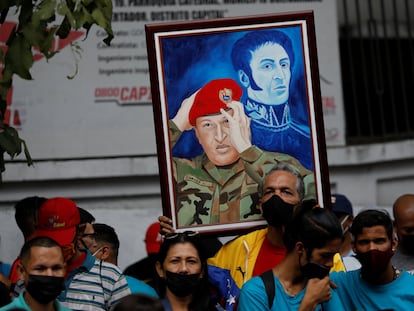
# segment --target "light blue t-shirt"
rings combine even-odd
[[[331,280],[338,285],[337,292],[346,310],[371,311],[391,310],[398,311],[414,310],[414,276],[403,270],[401,274],[398,278],[388,284],[380,285],[372,285],[364,280],[360,276],[360,269],[347,272],[332,272],[330,275]]]
[[[277,311],[294,310],[298,310],[306,291],[306,287],[296,295],[288,295],[285,291],[279,280],[274,276],[275,286],[275,295],[271,309],[269,309],[268,299],[264,283],[260,277],[257,276],[252,278],[244,284],[241,290],[238,302],[238,311],[265,310]],[[331,289],[332,298],[328,301],[316,307],[315,311],[321,310],[326,311],[342,311],[344,310],[340,301],[334,289]]]
[[[15,308],[18,308],[23,309],[28,311],[32,311],[33,310],[29,307],[24,299],[24,292],[25,291],[21,292],[19,296],[15,298],[12,302],[7,305],[0,308],[0,311],[4,311],[11,310]],[[70,309],[66,308],[60,304],[57,300],[55,300],[55,304],[56,308],[57,311],[73,311]]]
[[[154,288],[147,284],[142,281],[130,276],[125,276],[129,287],[131,292],[131,293],[144,294],[151,296],[158,299],[159,297]]]

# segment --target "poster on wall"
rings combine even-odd
[[[144,25],[153,22],[193,21],[312,9],[315,15],[316,40],[319,59],[320,78],[327,146],[344,145],[344,133],[338,45],[336,1],[324,0],[307,1],[247,0],[114,0],[112,24],[115,37],[109,47],[102,42],[106,35],[99,27],[92,27],[86,39],[84,31],[72,32],[66,40],[56,40],[56,55],[48,61],[38,55],[32,69],[33,81],[22,80],[16,77],[8,104],[7,123],[19,129],[21,137],[25,139],[35,160],[124,156],[156,155],[156,142],[153,118],[152,101]],[[8,31],[16,25],[16,19],[10,11],[7,21],[0,26],[0,47],[5,45]],[[78,58],[73,48],[73,42],[79,46],[81,52]],[[66,78],[76,73],[76,63],[79,70],[73,79]]]
[[[163,200],[164,214],[171,218],[175,229],[186,230],[195,226],[202,231],[239,229],[264,224],[258,205],[259,186],[269,171],[281,165],[290,167],[303,177],[306,196],[316,198],[321,202],[326,202],[325,196],[329,197],[326,153],[313,16],[312,10],[280,14],[258,15],[235,18],[214,19],[206,21],[147,24],[146,29],[155,123]]]

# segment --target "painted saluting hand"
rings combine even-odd
[[[238,152],[239,154],[246,150],[252,145],[251,140],[250,122],[250,118],[246,116],[243,105],[237,101],[232,101],[226,105],[233,110],[227,111],[221,109],[220,111],[227,119],[229,123],[230,133],[231,142]],[[234,112],[231,114],[230,112]]]
[[[194,127],[190,124],[189,117],[189,113],[193,105],[194,101],[195,98],[198,92],[198,91],[194,93],[189,97],[185,99],[184,99],[176,115],[172,120],[178,128],[179,130],[183,132],[189,130],[190,130]]]

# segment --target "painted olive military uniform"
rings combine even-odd
[[[287,162],[297,167],[305,179],[306,197],[314,197],[314,177],[312,172],[306,169],[294,158],[285,154],[263,151],[256,147],[252,146],[240,154],[239,160],[229,166],[217,167],[211,162],[205,154],[200,155],[192,159],[178,158],[173,159],[173,171],[176,184],[178,217],[178,226],[185,226],[195,224],[211,224],[260,219],[261,215],[257,205],[259,199],[258,190],[258,185],[263,179],[266,173],[279,162]],[[169,123],[171,143],[173,147],[182,133],[171,120]]]

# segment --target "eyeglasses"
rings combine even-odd
[[[95,233],[87,233],[89,234],[84,234],[80,237],[83,238],[87,237],[94,238],[98,235]]]
[[[195,237],[199,235],[199,232],[193,231],[185,231],[183,232],[174,232],[166,234],[164,237],[165,240],[170,240],[178,238],[182,236],[183,237]]]

